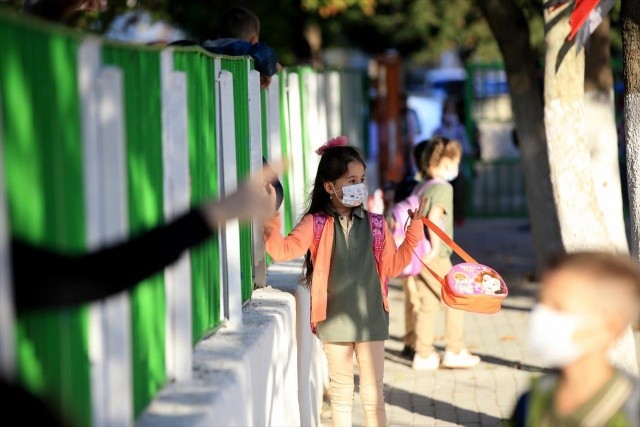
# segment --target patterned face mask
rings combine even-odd
[[[368,195],[368,191],[364,183],[355,184],[344,186],[341,190],[335,191],[334,187],[334,193],[337,197],[337,191],[342,191],[342,198],[340,201],[344,206],[349,207],[356,207],[360,205],[367,199]]]

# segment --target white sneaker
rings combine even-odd
[[[468,350],[464,349],[456,353],[446,350],[442,363],[443,367],[450,368],[469,368],[477,365],[481,361],[480,357],[476,355],[472,355]]]
[[[432,352],[430,355],[425,358],[421,357],[416,353],[414,356],[412,363],[412,368],[415,370],[435,370],[439,368],[440,362],[440,357],[436,352]]]

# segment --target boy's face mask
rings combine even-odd
[[[368,195],[368,191],[364,183],[360,183],[356,184],[348,185],[342,187],[342,189],[336,191],[332,183],[332,188],[334,188],[333,194],[337,195],[338,192],[342,191],[342,199],[339,200],[344,206],[349,207],[355,207],[359,206],[367,199]]]
[[[457,178],[459,172],[459,168],[456,166],[441,166],[437,172],[436,171],[436,175],[442,179],[447,181],[450,182]]]
[[[574,362],[590,351],[575,340],[576,332],[590,323],[588,317],[557,311],[543,304],[536,304],[531,312],[528,335],[529,351],[540,359],[545,366],[556,368],[561,368]]]
[[[458,175],[458,170],[450,170],[444,172],[442,178],[449,182],[450,182],[456,179]]]

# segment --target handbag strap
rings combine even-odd
[[[477,261],[472,257],[456,243],[440,228],[426,217],[422,217],[422,222],[440,238],[445,243],[450,247],[461,257],[467,262],[477,264]],[[444,278],[431,269],[427,264],[420,260],[424,267],[444,286],[446,285]]]
[[[422,217],[422,222],[442,240],[451,248],[462,258],[469,263],[473,263],[477,264],[477,261],[472,257],[448,236],[445,232],[426,217]]]

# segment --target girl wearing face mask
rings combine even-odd
[[[476,355],[472,355],[465,347],[463,336],[463,328],[464,312],[445,305],[441,298],[441,283],[424,267],[415,278],[418,305],[415,309],[415,352],[412,367],[417,370],[435,370],[441,365],[441,358],[434,347],[437,317],[440,309],[444,309],[446,314],[445,337],[445,351],[442,361],[442,366],[449,368],[469,368],[479,364],[480,358]],[[462,148],[458,141],[440,137],[432,137],[427,143],[420,156],[420,174],[434,183],[426,187],[421,197],[427,200],[423,213],[433,222],[449,235],[453,239],[453,188],[450,182],[458,176]],[[432,250],[423,260],[429,268],[442,277],[446,275],[452,267],[451,259],[452,249],[441,241],[433,231],[428,230]]]
[[[346,137],[336,137],[315,151],[321,156],[307,211],[286,238],[280,234],[280,218],[275,212],[275,193],[269,185],[269,194],[273,197],[274,217],[266,221],[264,227],[265,247],[268,254],[276,261],[287,261],[305,255],[303,282],[311,291],[311,325],[323,345],[329,368],[332,423],[336,426],[351,426],[354,389],[354,353],[359,367],[361,400],[363,405],[367,426],[386,426],[386,418],[383,391],[384,341],[389,338],[389,305],[387,299],[387,278],[397,276],[411,260],[412,250],[418,243],[422,229],[419,208],[409,214],[412,218],[405,241],[398,247],[382,216],[366,212],[364,203],[367,199],[367,188],[365,182],[365,163],[359,149],[347,145]],[[318,237],[316,219],[320,214],[325,221]],[[374,249],[375,242],[382,242],[382,246]],[[383,242],[379,233],[384,235]]]

